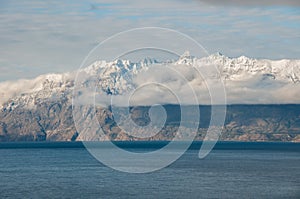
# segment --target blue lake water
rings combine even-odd
[[[0,198],[300,198],[300,144],[266,143],[221,143],[204,159],[198,159],[198,150],[201,144],[196,144],[179,159],[168,167],[155,172],[143,174],[134,174],[119,172],[107,167],[93,158],[80,143],[14,143],[5,144],[1,143],[0,148]],[[129,143],[121,144],[123,148],[133,151],[150,151],[162,146],[166,143]]]

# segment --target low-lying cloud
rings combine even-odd
[[[274,79],[273,77],[258,73],[255,75],[245,74],[241,79],[231,79],[221,80],[219,76],[212,71],[208,71],[202,70],[198,70],[191,66],[179,65],[172,65],[168,67],[163,66],[159,67],[153,67],[135,76],[132,81],[136,90],[120,95],[111,96],[107,95],[103,98],[103,94],[99,94],[96,99],[97,103],[102,104],[110,103],[110,105],[123,106],[162,104],[273,104],[300,103],[300,84],[289,81]]]

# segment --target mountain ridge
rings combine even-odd
[[[220,74],[220,77],[225,83],[229,81],[246,81],[250,78],[260,78],[263,80],[272,80],[288,84],[293,83],[297,84],[300,83],[300,60],[289,60],[285,59],[276,61],[263,59],[259,60],[241,56],[237,58],[230,58],[218,53],[198,59],[186,53],[173,63],[178,64],[195,65],[201,67],[201,65],[213,64],[217,66]],[[97,75],[102,82],[101,85],[103,91],[106,91],[108,87],[111,93],[117,95],[123,92],[122,87],[124,87],[123,83],[128,87],[128,83],[122,76],[129,72],[135,75],[143,71],[147,71],[152,64],[170,64],[168,63],[161,63],[154,59],[146,59],[146,61],[137,62],[135,63],[128,60],[118,60],[110,62],[102,61],[98,61],[85,68],[79,70],[79,72],[84,72],[88,75]],[[51,93],[45,94],[45,97],[49,97],[49,94],[61,91],[66,92],[66,89],[73,89],[76,72],[67,72],[69,73],[57,74],[50,74],[42,75],[30,80],[20,80],[15,82],[4,82],[0,83],[0,105],[3,109],[3,103],[22,95],[41,92],[43,90],[52,89]],[[259,75],[262,77],[255,77]]]

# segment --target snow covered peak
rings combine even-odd
[[[185,51],[179,58],[176,62],[176,64],[181,64],[192,65],[194,61],[194,57],[190,55],[190,52],[189,51]]]
[[[179,59],[172,62],[161,63],[154,59],[147,57],[137,62],[132,62],[129,60],[116,60],[111,62],[103,61],[97,61],[85,68],[80,69],[78,73],[85,73],[87,78],[94,77],[90,79],[85,79],[81,86],[88,86],[95,83],[91,81],[97,81],[99,85],[99,89],[107,94],[120,95],[130,89],[133,85],[130,79],[128,79],[130,75],[136,75],[151,68],[153,64],[164,66],[166,63],[174,66],[182,64],[200,68],[206,65],[214,65],[218,68],[219,72],[217,76],[229,84],[234,84],[234,82],[245,82],[242,84],[246,87],[250,85],[254,87],[266,84],[270,84],[278,86],[285,84],[289,85],[296,84],[294,89],[299,89],[300,77],[300,60],[278,60],[254,59],[243,56],[235,58],[230,58],[220,53],[216,53],[206,57],[200,58],[193,57],[187,50]],[[20,105],[31,106],[41,99],[53,98],[53,96],[66,96],[71,99],[71,95],[77,71],[71,73],[57,74],[49,74],[43,75],[31,80],[21,80],[13,82],[6,82],[0,83],[0,105],[11,101],[14,107]],[[255,84],[251,81],[258,76]],[[190,78],[193,79],[195,75],[191,74]],[[150,74],[161,76],[164,74]],[[198,82],[201,80],[192,80]],[[212,74],[211,77],[216,76]]]

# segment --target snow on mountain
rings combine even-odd
[[[295,83],[300,82],[300,60],[286,60],[288,59],[280,60],[271,60],[263,59],[259,60],[250,58],[243,56],[236,58],[229,58],[221,54],[215,54],[208,57],[201,59],[201,61],[213,63],[217,64],[221,73],[223,78],[228,79],[240,79],[245,78],[246,75],[254,75],[259,74],[263,75],[268,74],[274,76],[277,80],[291,81]]]
[[[270,92],[262,102],[267,103],[269,99],[276,98],[270,103],[279,102],[277,103],[295,102],[300,103],[300,98],[297,93],[300,93],[300,60],[278,60],[254,59],[243,56],[236,58],[230,58],[218,53],[202,58],[197,58],[192,56],[186,51],[179,59],[170,63],[159,63],[156,59],[146,58],[136,63],[126,60],[117,60],[112,62],[98,61],[85,68],[79,70],[79,74],[86,77],[79,80],[84,88],[97,83],[99,91],[103,92],[103,95],[121,95],[125,93],[136,86],[133,81],[134,77],[141,73],[146,72],[154,65],[158,65],[162,67],[169,65],[176,69],[183,65],[187,66],[182,73],[190,75],[189,81],[193,83],[195,91],[198,89],[197,85],[204,81],[192,71],[188,73],[189,68],[196,68],[200,70],[203,66],[212,65],[216,66],[219,70],[219,74],[215,74],[215,77],[220,77],[225,83],[228,94],[229,101],[232,96],[238,96],[241,90],[248,90],[244,94],[248,95],[249,99],[255,99],[255,93],[259,96],[261,94],[256,92],[256,88],[262,89],[266,93]],[[76,72],[71,73],[42,75],[32,80],[20,80],[13,82],[4,82],[0,83],[0,102],[2,108],[13,109],[18,106],[30,108],[34,108],[36,103],[44,99],[51,100],[64,97],[69,100],[72,98],[72,94]],[[275,93],[279,92],[286,92],[287,99],[281,97]],[[239,102],[237,98],[231,102]],[[255,101],[249,101],[245,100],[246,102],[255,103]],[[164,74],[158,74],[161,78]],[[248,98],[245,95],[243,99]],[[258,99],[257,103],[261,102]]]

